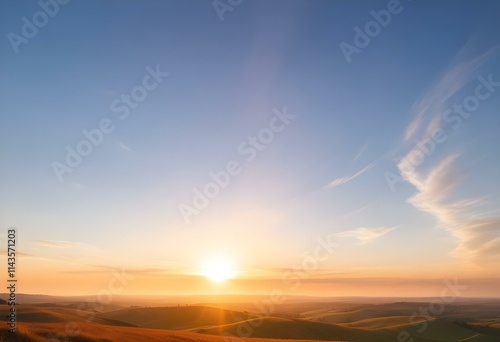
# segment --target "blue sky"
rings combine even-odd
[[[348,62],[339,46],[343,42],[354,45],[355,27],[364,28],[373,18],[369,11],[387,10],[389,1],[244,1],[220,18],[210,1],[73,1],[59,5],[59,9],[27,44],[19,44],[17,54],[8,36],[10,32],[22,36],[23,16],[31,20],[42,9],[36,1],[3,1],[1,7],[0,91],[2,95],[0,132],[1,226],[17,226],[28,269],[42,266],[64,275],[69,269],[100,273],[98,267],[128,267],[135,270],[160,269],[149,275],[161,283],[166,274],[192,274],[203,259],[215,253],[230,255],[240,266],[242,278],[263,270],[290,267],[320,237],[335,234],[340,245],[336,258],[322,264],[323,271],[361,278],[402,276],[418,278],[452,276],[478,280],[489,276],[497,279],[500,250],[499,186],[500,88],[493,87],[489,98],[478,101],[478,108],[455,129],[443,116],[447,109],[473,95],[481,79],[500,81],[499,47],[500,41],[499,2],[457,1],[453,2],[401,1],[389,24]],[[209,173],[222,171],[230,160],[239,161],[242,171],[187,224],[179,208],[182,203],[192,206],[193,188],[201,189],[211,180]],[[81,131],[96,129],[106,117],[115,127],[71,173],[65,173],[61,183],[53,169],[53,162],[64,163],[67,145],[74,148],[85,138]],[[297,116],[249,163],[238,151],[239,145],[268,126],[276,110],[285,111]],[[148,67],[170,73],[123,121],[110,105],[142,83]],[[398,160],[415,152],[415,141],[427,140],[438,129],[447,137],[410,172]],[[393,189],[386,181],[387,172],[399,178]],[[471,295],[484,290],[471,280]],[[155,291],[136,287],[130,292]]]

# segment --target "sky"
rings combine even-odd
[[[500,113],[500,3],[493,1],[348,1],[184,1],[66,1],[1,1],[0,92],[0,215],[2,259],[6,258],[7,228],[17,227],[17,271],[23,293],[92,295],[107,289],[114,278],[121,277],[120,294],[176,295],[207,294],[268,294],[277,289],[289,295],[356,296],[439,296],[450,281],[460,285],[462,296],[499,296],[500,267]],[[205,264],[214,257],[231,263],[231,279],[216,283],[205,276]]]

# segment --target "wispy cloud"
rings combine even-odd
[[[495,218],[483,219],[470,219],[455,227],[455,235],[461,239],[461,243],[459,245],[453,252],[454,255],[461,256],[465,256],[471,259],[478,264],[489,263],[497,263],[500,259],[500,217],[493,217]]]
[[[424,139],[428,138],[441,124],[441,118],[449,100],[469,82],[476,77],[479,70],[498,50],[498,46],[493,48],[481,55],[468,61],[458,62],[448,69],[435,85],[430,88],[420,101],[416,102],[412,109],[414,116],[412,121],[406,129],[404,134],[405,142],[414,137],[427,122]],[[466,46],[455,55],[455,60],[461,60],[466,53]]]
[[[371,169],[375,164],[373,161],[372,163],[364,167],[364,168],[352,175],[348,176],[341,177],[334,180],[325,187],[327,188],[334,188],[343,184],[345,184],[360,176]]]
[[[433,165],[426,165],[429,171],[424,174],[418,167],[409,167],[403,160],[397,166],[403,179],[414,186],[417,192],[407,200],[417,209],[431,214],[437,218],[439,226],[449,231],[460,240],[459,246],[451,253],[457,256],[462,256],[479,263],[500,258],[500,217],[489,217],[477,212],[477,207],[487,202],[485,197],[477,197],[458,200],[453,197],[455,191],[465,179],[465,175],[459,173],[455,165],[461,153],[452,153],[443,158]],[[497,46],[478,56],[463,61],[468,52],[469,41],[457,54],[451,66],[438,81],[422,98],[414,107],[414,118],[407,128],[404,135],[406,140],[419,136],[420,140],[427,140],[438,129],[443,127],[442,113],[448,107],[453,96],[478,75],[479,69],[489,61],[499,50]],[[404,160],[418,149],[417,145],[405,155]]]
[[[89,245],[82,243],[65,241],[51,240],[31,240],[31,242],[35,245],[42,247],[54,248],[63,249],[86,248],[90,247]]]
[[[371,202],[363,206],[348,212],[346,214],[342,215],[342,218],[345,218],[343,219],[357,215],[369,208],[369,207],[373,205],[374,202]]]
[[[364,152],[368,146],[368,142],[365,142],[353,159],[353,161],[356,161]]]
[[[113,272],[124,272],[128,274],[141,275],[158,275],[177,274],[181,274],[175,272],[175,271],[163,268],[128,268],[118,267],[103,265],[87,265],[87,269],[75,270],[70,270],[62,271],[62,273],[71,273],[80,274],[84,273],[89,274],[107,274]]]
[[[478,263],[500,259],[500,217],[483,218],[471,210],[487,202],[485,197],[478,197],[452,201],[450,199],[458,185],[463,181],[464,177],[457,173],[454,167],[454,163],[459,155],[453,153],[443,160],[424,177],[416,171],[401,170],[401,174],[406,180],[417,188],[417,193],[408,200],[417,209],[434,215],[438,220],[440,226],[449,231],[460,240],[459,246],[451,253],[456,256],[464,256]]]
[[[118,146],[125,150],[129,152],[134,152],[131,148],[124,144],[120,142],[116,143],[118,144]]]
[[[348,237],[353,237],[359,240],[364,244],[372,241],[375,239],[380,237],[398,228],[400,226],[388,227],[383,226],[381,227],[361,227],[356,229],[338,233],[337,236]]]

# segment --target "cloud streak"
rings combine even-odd
[[[349,182],[360,176],[371,169],[375,164],[373,161],[372,163],[364,167],[364,168],[352,175],[343,177],[337,178],[327,185],[326,188],[327,188],[331,189]]]
[[[427,126],[423,139],[427,139],[441,124],[441,117],[446,108],[447,102],[469,82],[478,76],[478,71],[498,50],[498,46],[471,60],[458,63],[451,67],[427,93],[423,96],[421,100],[414,104],[412,110],[414,113],[414,119],[407,127],[404,134],[405,141],[408,141],[416,135],[427,122]],[[459,51],[455,59],[462,59],[466,51],[467,44],[464,48]]]
[[[450,199],[457,188],[464,178],[456,172],[454,165],[459,155],[454,153],[443,160],[424,177],[415,171],[402,170],[403,178],[417,188],[417,193],[407,200],[418,210],[430,213],[436,217],[440,226],[449,231],[461,241],[458,246],[452,253],[452,255],[465,257],[479,264],[496,260],[500,260],[500,217],[477,218],[477,214],[471,210],[487,202],[484,197],[478,197],[452,201]]]
[[[415,146],[411,149],[397,166],[403,180],[411,184],[416,188],[417,192],[407,200],[418,210],[432,214],[437,220],[438,226],[448,231],[459,240],[458,246],[450,253],[455,256],[463,257],[478,264],[500,260],[500,217],[490,217],[477,211],[477,207],[487,202],[485,196],[462,199],[456,199],[454,195],[460,184],[465,180],[465,176],[459,173],[455,166],[461,153],[451,153],[437,161],[425,174],[415,167],[409,167],[405,161],[419,147]],[[472,80],[478,76],[479,69],[487,63],[499,50],[497,46],[480,55],[465,61],[464,58],[472,42],[468,42],[457,54],[452,65],[448,70],[414,107],[414,119],[405,130],[404,135],[406,141],[419,135],[422,141],[428,140],[438,129],[443,129],[442,115],[453,96]]]
[[[383,226],[381,227],[361,227],[356,229],[338,233],[337,236],[346,237],[353,237],[361,241],[363,244],[368,243],[378,238],[383,236],[392,231],[398,228],[398,226],[388,227]]]
[[[49,240],[31,240],[32,243],[38,246],[43,247],[53,248],[64,249],[85,248],[91,247],[90,246],[83,243],[71,242],[67,241]]]
[[[368,142],[365,142],[362,147],[361,147],[356,155],[353,159],[353,161],[356,161],[365,151],[368,146]]]

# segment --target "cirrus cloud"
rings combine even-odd
[[[341,232],[337,234],[337,236],[348,237],[353,237],[359,240],[364,244],[372,241],[400,227],[399,226],[389,227],[381,226],[383,227],[362,227],[352,230]]]

